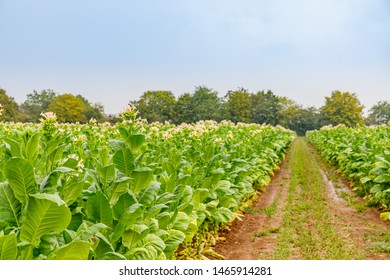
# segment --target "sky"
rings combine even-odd
[[[367,110],[378,101],[390,99],[390,0],[173,0],[158,1],[102,0],[0,0],[0,86],[19,103],[24,102],[27,94],[36,90],[51,89],[60,94],[64,93],[81,94],[93,103],[98,102],[104,105],[107,114],[118,114],[130,100],[137,100],[146,90],[171,90],[177,97],[186,92],[193,93],[196,86],[206,86],[219,92],[221,97],[231,90],[242,87],[251,92],[271,89],[276,95],[289,97],[304,106],[321,107],[334,90],[347,91],[356,94]]]

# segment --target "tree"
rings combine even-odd
[[[185,93],[178,97],[177,101],[174,106],[173,111],[174,111],[173,118],[173,122],[176,124],[186,123],[190,123],[195,122],[196,119],[195,114],[195,110],[192,98],[192,95],[188,93]]]
[[[281,109],[281,105],[278,97],[269,90],[265,93],[264,91],[260,91],[255,94],[250,95],[251,105],[251,114],[250,121],[252,122],[261,124],[264,123],[272,125],[278,125],[280,116],[279,112]]]
[[[367,119],[367,124],[372,125],[370,124],[376,125],[383,124],[387,124],[390,120],[390,103],[387,101],[380,101],[372,107],[369,111],[370,112]]]
[[[54,98],[48,107],[48,111],[54,112],[56,115],[59,122],[67,122],[71,123],[78,122],[86,122],[86,118],[84,114],[84,106],[82,101],[78,98],[71,94],[67,93],[65,94],[59,95]]]
[[[298,105],[296,109],[298,110],[296,112],[290,121],[287,127],[288,128],[295,131],[298,135],[303,136],[305,135],[306,131],[320,129],[322,126],[322,116],[318,108],[313,107],[303,108],[302,106]]]
[[[21,104],[21,110],[24,114],[24,121],[38,122],[40,118],[40,114],[49,110],[46,110],[56,95],[54,91],[50,89],[45,89],[47,90],[42,90],[38,93],[35,89],[32,93],[27,94],[27,100]]]
[[[333,91],[330,97],[326,97],[325,106],[321,107],[321,111],[325,117],[327,121],[334,125],[343,124],[350,127],[364,124],[363,119],[362,113],[364,108],[361,104],[357,97],[356,93],[343,92],[337,91]]]
[[[103,105],[99,103],[91,104],[86,98],[81,95],[77,95],[76,97],[80,99],[82,101],[83,105],[83,112],[87,121],[88,121],[93,118],[99,122],[103,122],[105,120],[104,111],[104,107]]]
[[[19,117],[19,110],[18,105],[15,101],[14,98],[7,95],[6,90],[0,88],[0,103],[2,107],[2,111],[0,115],[0,121],[18,121]]]
[[[176,102],[176,99],[171,91],[145,91],[138,101],[130,101],[129,104],[134,106],[138,109],[141,118],[145,118],[150,122],[154,122],[156,121],[161,122],[168,121],[172,121],[173,115],[173,107]]]
[[[222,100],[218,95],[218,92],[204,86],[196,87],[194,94],[192,96],[192,105],[194,117],[193,121],[195,122],[201,120],[211,120],[220,121],[223,119]]]
[[[231,121],[236,122],[244,122],[246,123],[250,121],[251,113],[251,102],[250,93],[246,89],[240,88],[235,91],[229,91],[226,96],[228,100],[226,105],[229,117]]]

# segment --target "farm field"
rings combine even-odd
[[[324,133],[331,131],[335,135],[338,128],[311,132],[307,138],[318,147],[319,153],[302,137],[296,138],[295,132],[277,126],[224,122],[204,121],[193,124],[176,125],[156,123],[148,124],[130,109],[122,114],[123,121],[114,125],[91,122],[87,124],[58,124],[55,115],[48,113],[43,115],[40,124],[4,123],[0,125],[1,142],[0,151],[0,259],[79,260],[126,260],[203,259],[390,259],[390,227],[386,212],[388,208],[385,174],[379,174],[387,160],[377,150],[372,157],[384,163],[370,162],[375,168],[365,175],[364,183],[373,182],[364,200],[355,195],[345,178],[355,180],[353,186],[358,186],[355,177],[341,177],[334,167],[322,161],[324,143],[332,138]],[[382,215],[369,205],[381,206]],[[388,128],[382,126],[382,134],[387,136]],[[348,131],[339,131],[342,137],[348,137]],[[340,148],[331,150],[342,152],[346,149]]]
[[[323,161],[317,151],[307,143],[305,139],[300,137],[295,140],[279,170],[266,190],[252,206],[244,210],[245,218],[240,221],[236,221],[222,233],[220,240],[215,247],[215,251],[227,259],[279,259],[308,260],[315,259],[320,260],[361,259],[390,259],[390,223],[380,220],[380,212],[373,208],[366,207],[366,202],[352,191],[348,182],[337,173],[333,167]]]
[[[129,110],[122,116],[124,120],[116,125],[90,123],[85,125],[73,124],[57,124],[55,115],[46,113],[39,124],[4,123],[0,125],[1,142],[0,155],[0,259],[95,259],[99,260],[124,259],[150,259],[199,258],[212,251],[208,241],[214,236],[221,224],[230,222],[238,215],[240,206],[270,182],[273,170],[277,168],[294,137],[295,133],[280,127],[240,124],[228,122],[217,123],[212,121],[200,122],[193,125],[148,124],[137,117],[134,111]]]

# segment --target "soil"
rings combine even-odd
[[[286,205],[290,183],[291,168],[289,162],[291,154],[291,149],[280,166],[280,170],[276,171],[271,182],[253,204],[251,211],[247,211],[242,219],[233,221],[231,225],[222,231],[213,250],[228,260],[245,260],[272,259],[277,246],[278,230],[282,225],[284,209]],[[339,235],[347,246],[353,246],[357,254],[351,258],[371,259],[375,260],[390,259],[390,252],[377,249],[384,244],[382,240],[386,240],[385,247],[390,245],[390,221],[381,221],[379,217],[380,213],[376,208],[356,207],[363,204],[363,200],[355,195],[351,189],[348,182],[336,173],[334,169],[322,161],[313,148],[309,147],[310,152],[318,162],[324,183],[324,188],[327,193],[327,201],[331,222]],[[301,259],[300,248],[296,246],[290,259]],[[261,210],[276,204],[276,210],[274,214],[270,215]]]

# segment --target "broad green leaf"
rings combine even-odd
[[[62,246],[53,252],[53,253],[49,258],[49,259],[56,260],[88,260],[89,251],[91,247],[92,244],[90,242],[78,240],[75,240],[70,243],[63,246]]]
[[[378,176],[374,179],[375,184],[376,183],[380,183],[381,184],[386,183],[390,183],[390,174],[382,174]]]
[[[164,243],[165,241],[166,248],[164,249],[164,253],[166,254],[168,258],[175,252],[180,244],[185,240],[186,236],[182,231],[172,229],[167,231],[168,234],[166,238],[163,238]]]
[[[226,223],[230,221],[234,218],[234,213],[233,215],[232,211],[227,208],[223,207],[218,207],[217,210],[212,213],[212,220],[213,220],[217,223]]]
[[[76,201],[80,196],[84,187],[84,183],[83,181],[81,182],[77,182],[65,187],[64,189],[61,193],[61,195],[63,199],[66,203],[68,205],[70,205]]]
[[[19,158],[12,158],[6,163],[5,170],[5,175],[13,191],[16,198],[24,205],[26,205],[28,200],[28,195],[32,194],[37,192],[37,185],[35,179],[34,171],[31,162],[25,159]]]
[[[113,161],[116,168],[120,171],[127,176],[129,176],[135,168],[134,163],[134,158],[132,153],[129,148],[123,148],[123,149],[116,151],[113,157]]]
[[[116,225],[115,229],[110,238],[111,242],[116,242],[122,235],[125,231],[128,226],[133,224],[137,222],[137,221],[142,215],[142,205],[137,203],[135,204],[134,204],[130,207],[124,212],[119,220],[118,224]]]
[[[113,219],[112,210],[110,206],[109,202],[106,196],[101,192],[97,192],[96,194],[89,197],[86,204],[86,210],[88,218],[94,221],[102,223],[108,226],[111,226],[112,224]]]
[[[64,201],[62,201],[58,195],[48,194],[32,194],[30,197],[24,222],[20,234],[20,240],[30,243],[37,248],[40,242],[40,238],[44,235],[54,231],[58,233],[66,229],[70,222],[71,218],[71,213]]]
[[[138,195],[140,191],[141,191],[148,187],[148,186],[151,182],[153,179],[153,173],[151,169],[147,168],[138,168],[132,172],[131,177],[130,184],[130,188],[136,196],[137,195]]]
[[[109,241],[103,234],[99,233],[97,233],[96,236],[98,239],[97,246],[95,245],[94,244],[93,248],[95,255],[95,259],[104,259],[104,257],[107,253],[114,252],[115,252],[115,250],[113,246]]]
[[[21,144],[20,142],[10,138],[5,138],[4,140],[6,148],[10,153],[12,157],[21,157]]]
[[[144,238],[150,231],[148,227],[144,224],[133,224],[129,226],[128,226],[125,232],[123,233],[122,238],[122,244],[129,249],[131,249],[136,245],[138,241]]]
[[[8,225],[15,226],[19,226],[19,220],[21,212],[21,204],[15,197],[13,192],[11,188],[6,181],[5,183],[0,183],[0,223],[2,222]]]
[[[200,203],[204,201],[205,197],[206,199],[209,193],[209,191],[208,189],[200,188],[195,190],[194,191],[192,199],[194,206],[197,207]]]
[[[0,260],[15,260],[17,256],[18,252],[17,245],[17,241],[16,234],[10,234],[12,235],[8,235],[0,237]]]
[[[94,224],[94,223],[87,221],[84,220],[82,224],[80,225],[75,234],[75,239],[78,240],[82,240],[87,241],[94,237],[98,235],[98,233],[107,228],[106,224],[98,223]]]
[[[26,159],[33,161],[36,157],[39,145],[39,133],[34,133],[28,141],[26,145]]]
[[[110,205],[114,205],[118,200],[120,196],[128,192],[128,178],[127,179],[123,181],[117,181],[110,185],[109,189]]]
[[[129,251],[126,255],[128,259],[149,260],[156,260],[166,247],[164,241],[156,235],[154,234],[148,234],[142,239],[138,242],[135,248]]]
[[[99,179],[102,184],[105,188],[115,179],[115,166],[112,164],[105,166],[98,169]]]
[[[184,232],[187,230],[189,223],[189,218],[187,214],[181,211],[177,213],[176,217],[173,222],[171,228],[174,229],[179,230],[183,232]]]
[[[131,194],[130,193],[126,193],[122,195],[121,195],[117,202],[113,207],[113,214],[115,219],[118,220],[119,220],[123,213],[131,206],[137,202],[136,198]]]
[[[130,144],[133,149],[137,149],[141,147],[145,141],[145,135],[141,134],[134,134],[136,135],[131,135],[129,136],[129,140]]]
[[[160,188],[160,183],[155,181],[153,182],[151,182],[147,188],[143,191],[139,199],[139,203],[145,206],[147,206],[151,204],[156,198],[159,190]]]

